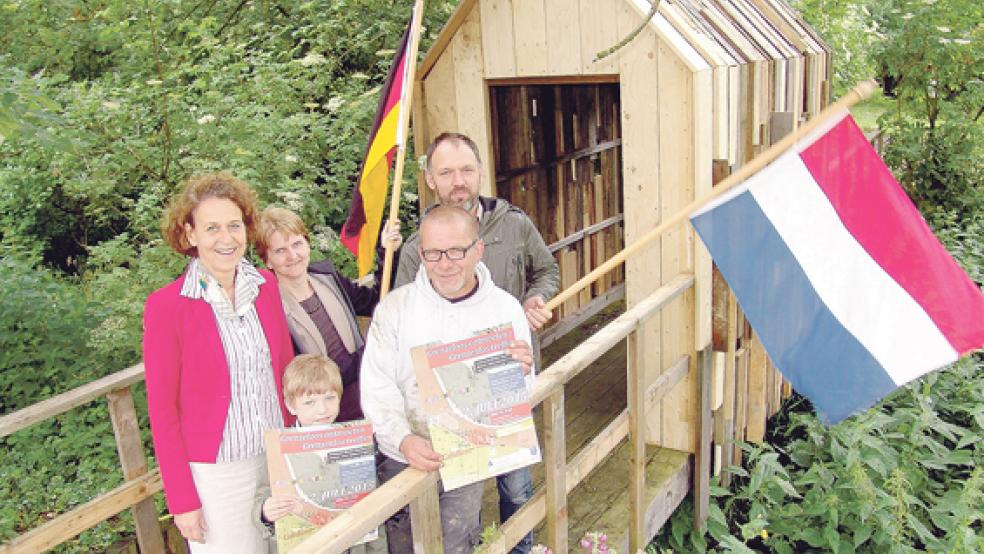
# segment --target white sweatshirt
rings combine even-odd
[[[480,262],[475,266],[480,288],[470,297],[456,303],[448,302],[433,289],[422,265],[414,281],[394,290],[377,305],[370,328],[362,360],[360,382],[362,410],[373,426],[380,449],[387,457],[407,463],[398,447],[404,438],[412,433],[429,439],[425,414],[422,409],[410,354],[412,347],[438,342],[446,343],[467,338],[481,331],[506,323],[511,323],[517,340],[531,341],[530,331],[524,311],[518,301],[505,291],[495,286],[485,265]],[[532,372],[526,384],[532,384]]]

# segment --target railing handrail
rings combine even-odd
[[[112,391],[128,387],[144,379],[144,363],[139,363],[126,369],[119,371],[34,404],[22,409],[0,417],[0,439],[52,417],[57,416],[79,406],[102,397]]]
[[[694,285],[694,275],[683,273],[655,291],[647,298],[615,319],[536,376],[530,405],[536,406],[604,354],[663,306]],[[437,481],[437,473],[414,470],[410,468],[376,489],[366,500],[349,509],[295,549],[297,553],[318,552],[340,545],[347,546],[373,529]],[[0,438],[105,396],[110,392],[126,388],[145,379],[144,364],[140,363],[47,399],[7,415],[0,417]],[[116,504],[107,518],[160,491],[160,482],[156,471],[124,482],[116,490],[108,492],[44,525],[20,536],[4,546],[4,550],[26,546],[37,538],[58,535],[57,529],[67,520],[78,522],[78,514],[104,502]],[[145,493],[136,495],[129,491],[139,486]],[[72,528],[80,532],[94,525],[97,521],[85,526]],[[568,484],[572,488],[580,479],[575,478]]]
[[[536,376],[530,402],[532,407],[538,405],[625,338],[640,325],[666,305],[694,285],[694,274],[682,273],[610,322],[586,340]],[[408,495],[409,490],[424,491],[429,480],[436,482],[438,471],[425,472],[408,468],[399,474],[400,486],[389,486],[396,478],[380,486],[343,514],[329,522],[291,551],[298,554],[342,551],[355,540],[369,532],[409,502],[415,495]],[[658,394],[665,391],[668,383],[663,381],[653,382],[647,398],[658,400]],[[590,467],[580,469],[580,478],[584,477],[605,456],[595,456]],[[628,433],[627,419],[617,426],[624,431],[619,440]],[[526,505],[539,510],[538,504],[542,499],[535,498]],[[570,479],[565,489],[572,489],[581,479]],[[387,513],[380,507],[384,504],[393,508]],[[577,468],[586,465],[583,461],[578,461]],[[668,372],[679,378],[679,371]],[[362,504],[371,507],[357,510]],[[393,502],[393,497],[398,497],[398,502]],[[679,362],[672,367],[679,367]]]

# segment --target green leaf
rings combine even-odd
[[[741,554],[755,554],[755,552],[749,548],[741,541],[732,535],[729,535],[720,541],[720,545],[724,548],[726,552]]]

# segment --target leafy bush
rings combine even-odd
[[[868,7],[869,1],[863,0],[793,0],[791,3],[815,29],[833,51],[832,62],[832,94],[835,99],[847,92],[859,81],[874,77],[874,63],[869,48],[875,39]]]
[[[770,420],[770,427],[782,430],[771,444],[741,445],[747,457],[744,468],[732,467],[736,479],[731,491],[715,486],[706,533],[691,533],[692,515],[688,509],[679,511],[657,543],[662,549],[703,552],[713,548],[743,552],[751,550],[785,553],[812,551],[849,552],[979,552],[984,545],[984,537],[980,536],[981,520],[984,515],[984,470],[980,469],[984,459],[984,408],[979,401],[984,393],[984,364],[981,359],[969,358],[944,371],[933,373],[896,393],[871,410],[828,428],[820,423],[805,400],[797,399],[785,408],[786,426]]]
[[[874,20],[883,40],[876,41],[873,53],[877,64],[882,68],[896,100],[895,109],[886,112],[879,121],[888,140],[885,159],[901,183],[917,202],[925,215],[934,218],[939,211],[953,211],[961,219],[984,210],[984,168],[980,162],[984,153],[984,79],[984,5],[976,0],[941,0],[934,2],[911,0],[895,0],[873,6]]]
[[[101,320],[106,312],[100,304],[87,297],[76,282],[35,268],[30,259],[0,258],[0,280],[6,285],[0,312],[0,408],[4,414],[25,407],[37,400],[61,393],[121,368],[103,363],[102,358],[87,343],[92,322]],[[0,541],[4,541],[116,486],[122,481],[113,434],[104,402],[94,402],[64,415],[23,430],[0,440]],[[120,530],[123,520],[115,519],[80,539],[78,544],[105,544]],[[146,404],[139,390],[136,395],[138,405]]]

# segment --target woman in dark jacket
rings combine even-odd
[[[282,301],[296,353],[321,354],[333,360],[340,367],[344,386],[338,421],[345,421],[363,418],[359,402],[359,369],[365,344],[355,316],[370,316],[379,298],[379,287],[363,286],[342,276],[330,261],[326,260],[311,264],[309,233],[303,221],[293,212],[284,208],[268,207],[260,216],[259,235],[256,245],[257,252],[277,277]],[[392,229],[384,228],[383,234],[384,240],[396,241],[394,248],[400,247],[399,224]]]

